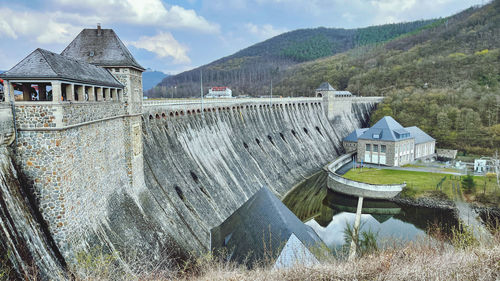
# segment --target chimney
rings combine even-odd
[[[99,23],[97,23],[97,35],[100,36],[101,36],[102,32],[101,28],[101,24]]]

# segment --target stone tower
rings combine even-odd
[[[112,29],[104,29],[98,24],[96,29],[84,29],[80,33],[63,51],[61,55],[102,67],[106,69],[119,81],[125,86],[123,96],[123,100],[126,112],[131,116],[127,119],[129,123],[126,127],[129,131],[124,135],[132,137],[127,143],[131,143],[132,147],[128,147],[130,158],[128,162],[130,169],[129,173],[132,186],[137,186],[143,183],[142,136],[141,119],[143,94],[142,81],[142,73],[145,69],[138,63],[117,35]]]
[[[124,101],[127,107],[128,114],[137,114],[141,113],[142,99],[142,72],[146,69],[139,65],[123,43],[112,29],[102,29],[99,24],[96,29],[83,29],[80,33],[63,51],[61,55],[102,67],[109,70],[125,87],[124,92]]]
[[[109,205],[107,198],[133,188],[140,189],[144,187],[141,116],[142,112],[142,69],[112,29],[84,29],[62,53],[58,54],[38,48],[8,71],[1,74],[5,90],[5,100],[0,102],[0,114],[10,110],[14,113],[5,118],[14,119],[15,143],[14,148],[15,160],[32,188],[39,209],[54,239],[65,258],[72,258],[72,253],[88,246],[85,241],[88,229],[97,229],[103,224],[101,215],[107,212]],[[11,143],[13,138],[8,135],[10,128],[2,123],[4,118],[0,118],[0,141]]]

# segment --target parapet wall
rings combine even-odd
[[[335,94],[330,93],[322,98],[325,113],[328,119],[332,121],[339,121],[346,117],[346,114],[349,115],[352,109],[351,104],[356,103],[371,103],[375,104],[381,102],[383,99],[383,97],[336,97]]]
[[[327,166],[328,176],[327,187],[337,192],[352,196],[379,199],[391,198],[399,194],[406,185],[405,183],[401,184],[371,184],[347,179],[336,173],[340,168],[352,161],[352,157],[356,155],[356,152],[350,152],[339,157]]]
[[[100,102],[83,102],[79,103],[65,102],[15,102],[16,125],[18,129],[22,129],[48,128],[59,129],[75,125],[80,125],[86,123],[124,115],[123,104],[117,101],[110,101]]]

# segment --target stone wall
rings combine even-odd
[[[124,114],[123,104],[117,101],[111,101],[103,102],[98,102],[37,102],[16,102],[15,106],[16,110],[16,124],[18,129],[49,128],[61,128],[67,126],[104,119]]]
[[[127,159],[132,147],[132,138],[128,136],[131,117],[119,117],[87,124],[82,124],[67,128],[21,128],[18,134],[16,151],[16,159],[24,174],[30,181],[41,212],[48,225],[53,237],[66,258],[71,258],[77,249],[87,247],[86,234],[96,223],[106,211],[109,196],[117,190],[130,188],[132,172]],[[99,119],[112,113],[120,113],[118,103],[107,103],[110,107],[85,105],[72,107],[62,107],[69,112],[73,112],[80,121]],[[31,109],[35,107],[18,107],[22,113],[25,108]],[[80,114],[88,117],[80,117]]]
[[[414,160],[414,138],[407,139],[395,142],[391,141],[380,141],[360,139],[358,140],[357,153],[357,160],[358,162],[379,164],[376,162],[366,162],[365,160],[366,144],[370,144],[371,149],[370,154],[372,158],[374,154],[379,155],[378,159],[380,159],[380,155],[384,155],[380,153],[381,145],[386,145],[386,151],[385,156],[386,158],[386,166],[401,166],[409,163]],[[373,146],[374,144],[378,145],[378,154],[373,152]],[[403,150],[403,147],[408,148]]]
[[[126,103],[126,111],[133,114],[141,113],[142,107],[141,108],[143,95],[142,90],[142,72],[132,68],[109,68],[110,72],[114,75],[117,80],[125,86],[123,96]]]

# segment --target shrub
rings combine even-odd
[[[461,182],[462,184],[462,186],[465,192],[469,194],[474,192],[475,185],[474,178],[472,175],[468,175],[463,177]]]
[[[451,241],[452,245],[456,248],[463,249],[465,249],[477,246],[479,244],[475,237],[474,236],[472,227],[464,224],[460,223],[459,227],[453,227],[452,230],[452,237]]]
[[[378,232],[372,232],[370,228],[366,231],[360,231],[358,236],[356,246],[358,256],[362,256],[373,253],[378,251],[377,240],[378,236]],[[349,251],[350,246],[352,239],[354,235],[354,227],[350,225],[350,224],[346,222],[346,226],[344,229],[344,250]],[[360,224],[359,230],[361,230],[364,224]]]
[[[400,194],[401,197],[406,198],[415,198],[417,193],[416,189],[413,189],[415,188],[409,186],[405,186],[402,190]]]

